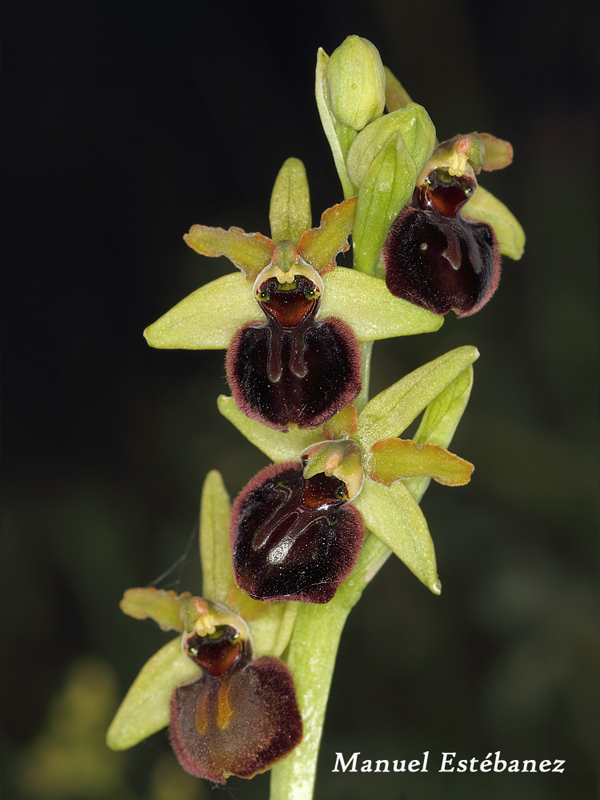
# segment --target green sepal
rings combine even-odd
[[[419,444],[411,440],[393,438],[377,442],[370,450],[365,459],[366,470],[372,479],[388,485],[398,480],[413,477],[429,477],[442,484],[452,486],[459,486],[468,483],[473,470],[473,465],[438,445],[428,444]]]
[[[333,155],[335,167],[341,182],[345,198],[349,198],[356,194],[356,188],[348,176],[345,164],[345,155],[336,132],[336,122],[330,107],[329,96],[326,79],[326,73],[329,57],[322,48],[318,48],[315,81],[315,91],[317,106],[322,125]]]
[[[202,490],[200,514],[200,554],[202,573],[202,593],[205,598],[227,605],[228,596],[235,584],[232,566],[232,556],[229,538],[230,520],[230,500],[221,475],[218,471],[212,470],[206,477]]]
[[[338,317],[349,324],[360,342],[435,331],[443,325],[444,317],[433,313],[392,295],[383,280],[343,267],[339,267],[323,276],[325,289],[318,315],[321,319],[331,316]]]
[[[184,299],[144,331],[144,336],[151,347],[162,349],[218,349],[227,348],[236,332],[247,322],[264,320],[264,315],[252,295],[252,285],[242,273],[233,273],[217,279],[203,286]]]
[[[357,186],[362,187],[372,163],[391,138],[400,138],[414,164],[417,174],[429,159],[435,146],[435,128],[426,110],[418,104],[410,103],[409,105],[384,116],[372,123],[358,135],[349,151],[346,164],[349,176]],[[414,184],[410,190],[409,198],[414,188]]]
[[[456,376],[448,385],[426,408],[417,431],[413,438],[415,442],[420,444],[429,443],[444,448],[449,446],[468,403],[473,383],[473,367],[470,365]],[[430,478],[426,477],[409,478],[404,483],[419,503],[430,482]]]
[[[366,476],[362,492],[353,503],[363,516],[367,528],[401,559],[412,572],[435,594],[440,594],[441,587],[438,577],[434,547],[425,518],[417,502],[403,483],[398,482],[388,486],[375,482]]]
[[[275,246],[272,240],[259,233],[246,233],[243,229],[231,226],[228,230],[200,225],[194,225],[183,238],[190,247],[200,254],[210,257],[225,256],[249,277],[254,278],[270,263]]]
[[[177,637],[152,656],[139,673],[120,706],[109,728],[107,735],[107,745],[114,750],[123,750],[128,749],[169,724],[171,699],[174,689],[186,682],[200,676],[201,670],[194,662],[181,652],[181,637]]]
[[[277,176],[271,197],[269,216],[272,239],[275,242],[290,240],[297,246],[303,233],[311,227],[311,212],[309,188],[305,169],[301,160],[294,158],[289,158],[284,163]]]
[[[298,250],[303,259],[321,273],[331,271],[336,265],[335,259],[338,254],[349,249],[348,239],[352,231],[356,213],[357,197],[352,197],[328,209],[322,215],[319,227],[304,231],[301,237]]]
[[[464,346],[449,352],[417,369],[370,400],[359,416],[357,429],[353,437],[363,446],[363,451],[367,451],[378,441],[399,436],[418,415],[422,411],[470,364],[474,362],[480,355],[474,346]]]
[[[355,269],[369,274],[373,273],[378,261],[380,252],[391,226],[399,213],[412,195],[418,174],[431,155],[435,144],[435,129],[425,109],[417,104],[411,104],[373,122],[356,137],[349,151],[346,163],[349,177],[359,187],[356,219],[353,233]]]
[[[145,588],[135,588],[126,590],[120,604],[121,610],[126,614],[136,619],[145,619],[150,618],[156,622],[163,631],[175,630],[183,633],[183,626],[179,614],[182,601],[192,596],[188,591],[178,595],[173,591],[162,590],[151,587]]]
[[[390,112],[403,108],[413,101],[402,85],[388,67],[384,67],[386,79],[386,109]]]
[[[301,451],[313,443],[322,441],[323,437],[320,430],[291,429],[287,432],[276,431],[261,423],[245,416],[237,407],[232,397],[220,395],[217,402],[220,413],[230,421],[250,442],[268,456],[273,462],[283,462],[297,459]]]
[[[461,213],[463,217],[485,222],[493,228],[498,242],[500,253],[518,261],[523,256],[525,241],[525,234],[523,228],[506,206],[491,193],[479,185],[473,195],[462,208]]]
[[[264,655],[270,655],[280,658],[284,652],[292,635],[300,602],[276,602],[268,604],[269,608],[267,612],[248,623],[252,636],[254,647],[254,655],[256,659]]]

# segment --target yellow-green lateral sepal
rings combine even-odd
[[[182,601],[191,596],[188,591],[178,595],[173,591],[160,590],[153,587],[146,588],[134,588],[126,591],[120,604],[121,610],[126,614],[136,619],[152,619],[165,631],[173,630],[183,632],[183,626],[179,617],[179,612]]]
[[[202,670],[181,651],[181,637],[178,637],[163,647],[145,664],[126,695],[113,720],[107,734],[107,745],[114,750],[128,749],[169,724],[171,698],[175,688],[200,675]]]
[[[319,227],[305,231],[300,239],[299,250],[301,257],[321,273],[329,271],[336,267],[335,259],[338,253],[349,250],[348,238],[352,232],[356,212],[357,198],[352,197],[328,209],[322,215]]]
[[[276,431],[255,420],[246,417],[237,407],[232,397],[221,395],[217,400],[220,413],[230,421],[249,441],[263,452],[274,462],[282,462],[297,459],[300,453],[308,446],[322,440],[322,435],[319,429],[311,430],[292,428],[287,432]]]
[[[207,475],[202,491],[200,515],[200,553],[202,572],[202,595],[226,606],[229,593],[234,585],[231,550],[229,539],[230,517],[230,499],[220,474],[216,469]]]
[[[243,274],[235,273],[224,276],[201,287],[179,303],[144,331],[144,336],[151,347],[162,349],[218,349],[227,348],[236,332],[247,322],[264,320],[264,315],[253,298],[251,288]]]
[[[323,276],[325,289],[318,317],[336,316],[350,325],[359,341],[370,341],[399,336],[437,331],[443,323],[444,317],[433,313],[392,295],[387,288],[384,280],[350,269],[339,267],[334,271]]]
[[[378,441],[399,436],[418,415],[422,411],[467,367],[479,357],[477,349],[471,346],[464,346],[451,351],[417,369],[373,398],[365,407],[359,416],[357,429],[353,437],[360,443],[364,451],[368,450]]]
[[[311,227],[311,213],[309,187],[304,166],[300,160],[295,158],[289,158],[284,163],[276,179],[271,198],[269,217],[273,242],[279,242],[283,240],[291,240],[297,247],[302,233]]]
[[[373,481],[366,476],[362,492],[354,502],[355,507],[361,512],[367,528],[398,556],[415,575],[435,594],[439,594],[442,589],[438,578],[434,547],[425,518],[418,504],[403,483],[398,482],[388,486]]]
[[[227,230],[199,225],[194,225],[183,238],[190,247],[200,254],[211,257],[225,256],[249,277],[255,277],[270,263],[274,249],[274,242],[260,233],[248,233],[237,227],[231,227]]]
[[[463,217],[481,221],[490,225],[493,229],[498,242],[500,253],[518,261],[523,256],[525,241],[525,234],[521,225],[505,205],[492,194],[479,185],[472,197],[463,207],[461,213]]]
[[[373,480],[389,485],[397,480],[413,477],[429,477],[440,483],[451,486],[459,486],[468,483],[474,467],[471,463],[462,459],[439,446],[430,444],[418,444],[411,440],[393,438],[377,442],[370,450],[366,458],[366,468],[369,475]]]

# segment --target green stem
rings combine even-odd
[[[301,604],[286,660],[292,673],[304,726],[304,737],[302,742],[288,757],[273,768],[271,775],[270,800],[312,800],[316,776],[318,757],[327,703],[342,631],[350,611],[360,598],[364,589],[385,563],[392,551],[375,536],[368,532],[353,573],[338,590],[333,600],[323,605]],[[430,481],[423,481],[407,486],[419,503]]]
[[[300,608],[286,661],[292,673],[304,726],[304,737],[302,742],[286,759],[275,766],[272,771],[270,800],[312,800],[315,781],[318,756],[328,698],[340,639],[348,614],[359,599],[363,590],[386,560],[390,552],[375,536],[368,534],[353,574],[338,590],[333,600],[324,605],[304,604]]]
[[[373,341],[369,341],[360,343],[362,359],[362,385],[361,390],[354,403],[359,414],[369,400],[369,394],[370,372]]]

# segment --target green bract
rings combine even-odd
[[[355,269],[370,274],[375,270],[380,252],[392,224],[401,210],[411,197],[420,171],[432,154],[435,144],[435,129],[428,114],[422,106],[412,103],[407,106],[384,116],[369,125],[356,137],[348,151],[346,166],[350,178],[358,188],[358,205],[353,235],[354,243]]]

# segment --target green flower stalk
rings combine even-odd
[[[200,287],[144,331],[149,344],[157,348],[226,349],[226,373],[232,395],[218,397],[219,412],[273,462],[254,477],[231,504],[221,475],[211,472],[202,491],[200,534],[203,598],[143,587],[126,591],[120,608],[134,619],[152,618],[163,630],[178,633],[141,670],[111,724],[106,742],[115,750],[125,749],[167,726],[181,767],[216,784],[233,775],[249,778],[272,767],[271,800],[311,800],[320,741],[339,640],[348,614],[389,556],[396,555],[433,594],[441,594],[434,544],[419,503],[431,480],[453,487],[468,483],[474,466],[447,450],[470,397],[477,348],[466,345],[442,354],[369,399],[369,368],[374,340],[437,331],[450,308],[460,317],[479,311],[498,285],[500,254],[520,259],[525,241],[521,227],[505,206],[476,183],[480,171],[503,168],[513,160],[511,144],[486,134],[460,135],[439,144],[428,112],[412,100],[368,40],[352,35],[329,56],[319,49],[316,74],[317,105],[345,199],[323,213],[318,227],[312,227],[310,196],[304,165],[297,159],[287,159],[277,176],[270,203],[271,236],[195,224],[184,238],[202,256],[228,258],[238,270]],[[338,254],[348,249],[352,237],[353,269],[337,265]],[[400,438],[421,414],[413,439]]]

